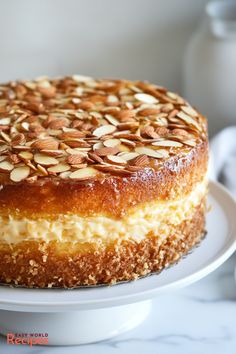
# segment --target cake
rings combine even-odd
[[[177,262],[202,240],[205,234],[205,223],[207,184],[208,144],[206,119],[179,95],[159,86],[147,82],[106,79],[95,79],[85,76],[75,75],[70,77],[52,79],[41,77],[34,80],[15,81],[0,85],[0,283],[19,286],[46,288],[58,287],[65,288],[102,284],[114,284],[118,282],[133,280],[162,270]]]

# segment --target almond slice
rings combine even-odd
[[[18,155],[21,159],[26,160],[31,160],[33,158],[33,154],[31,152],[27,151],[23,151],[18,154]]]
[[[42,139],[39,139],[32,143],[31,146],[32,148],[42,150],[42,149],[53,150],[57,150],[58,148],[59,142],[52,138],[46,138]]]
[[[4,161],[0,162],[0,171],[4,171],[3,172],[7,171],[11,171],[14,167],[15,166],[11,164],[11,163],[7,161]]]
[[[48,166],[52,165],[56,165],[60,162],[58,160],[53,157],[47,155],[41,154],[35,154],[34,157],[34,161],[39,164]]]
[[[106,114],[105,117],[106,120],[113,125],[116,126],[120,123],[118,120],[111,115],[110,114]]]
[[[56,173],[60,173],[68,171],[71,169],[70,165],[65,163],[59,163],[59,164],[48,168],[47,170],[50,172]]]
[[[120,143],[121,143],[119,139],[107,139],[109,140],[105,140],[103,143],[104,146],[107,147],[114,147],[120,145]]]
[[[68,162],[68,163],[73,165],[77,164],[81,164],[84,161],[85,157],[81,154],[72,154],[66,158],[66,162]]]
[[[78,75],[73,75],[72,78],[74,81],[79,82],[83,82],[85,83],[89,81],[93,81],[93,78],[88,76]]]
[[[13,169],[10,174],[10,179],[15,182],[19,182],[25,179],[29,176],[30,172],[30,168],[26,166],[18,167]]]
[[[88,167],[87,168],[81,169],[79,169],[73,172],[69,175],[69,178],[74,179],[78,179],[82,180],[92,178],[97,174],[97,172],[94,168]]]
[[[135,150],[138,154],[146,155],[150,157],[159,158],[163,158],[163,155],[157,151],[155,150],[149,149],[151,148],[141,147],[136,147]]]
[[[198,113],[190,106],[181,106],[182,111],[183,111],[187,114],[191,116],[196,117],[198,116]]]
[[[172,140],[164,140],[162,141],[154,142],[151,144],[155,146],[166,147],[179,147],[183,146],[183,144],[179,142]]]
[[[127,152],[123,152],[118,155],[119,156],[123,158],[121,159],[124,159],[126,161],[132,160],[133,159],[138,156],[139,156],[139,153],[135,152],[131,152],[125,153]]]
[[[6,118],[1,118],[0,121],[0,125],[9,125],[11,121],[12,120],[8,117]]]
[[[192,140],[186,140],[182,141],[184,144],[189,146],[194,147],[196,146],[196,141]]]
[[[117,154],[120,150],[116,147],[102,147],[104,148],[96,149],[94,152],[99,156],[104,156],[113,155]]]
[[[160,101],[153,96],[145,93],[138,93],[133,96],[139,101],[150,104],[157,103]]]
[[[117,128],[113,125],[104,125],[98,128],[93,131],[93,135],[97,136],[98,137],[102,137],[100,136],[107,135],[113,133],[116,129]]]
[[[121,157],[120,156],[108,155],[106,158],[107,161],[113,164],[119,165],[123,166],[127,164],[127,161]]]
[[[177,116],[189,125],[193,125],[199,130],[201,130],[200,127],[196,121],[196,119],[195,121],[192,117],[181,111],[177,114]]]

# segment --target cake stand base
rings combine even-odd
[[[21,312],[0,310],[0,333],[6,336],[9,333],[17,334],[26,333],[48,334],[48,345],[70,345],[85,344],[99,341],[111,338],[129,330],[139,325],[149,314],[151,307],[151,300],[126,305],[92,310],[83,310],[72,312],[44,313],[30,312]]]

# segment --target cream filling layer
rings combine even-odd
[[[200,182],[190,194],[181,199],[176,200],[160,201],[143,204],[134,208],[124,217],[118,220],[103,216],[82,217],[77,215],[59,215],[57,219],[53,220],[48,220],[44,218],[40,218],[35,220],[27,218],[18,219],[10,215],[7,217],[0,217],[0,242],[13,244],[25,241],[45,241],[47,242],[55,240],[61,242],[98,242],[96,243],[110,242],[114,240],[132,240],[141,241],[149,232],[161,238],[167,237],[170,233],[172,228],[192,216],[196,206],[198,206],[204,196],[207,192],[207,179],[202,182]]]

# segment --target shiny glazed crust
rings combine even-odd
[[[10,246],[6,244],[0,244],[0,282],[15,285],[19,285],[29,287],[66,287],[71,288],[85,285],[108,284],[113,284],[120,281],[124,281],[136,279],[141,276],[147,275],[153,272],[159,272],[165,268],[176,262],[202,240],[205,234],[205,199],[196,209],[191,219],[186,220],[175,228],[172,235],[168,237],[160,244],[157,237],[149,235],[141,242],[127,241],[122,241],[122,243],[113,243],[106,247],[89,244],[76,244],[53,242],[46,243],[32,242],[22,242],[18,244]]]

